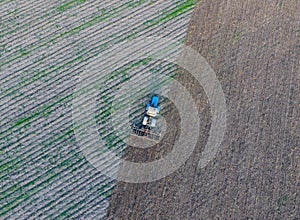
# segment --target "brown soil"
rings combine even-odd
[[[188,31],[187,43],[203,55],[215,71],[225,93],[228,113],[228,127],[221,149],[215,160],[202,170],[196,170],[200,154],[207,140],[211,119],[210,111],[204,91],[187,72],[179,71],[179,79],[189,90],[196,101],[201,119],[201,134],[195,151],[186,164],[171,175],[156,182],[141,184],[118,183],[110,202],[109,219],[273,219],[295,219],[300,216],[300,86],[300,74],[299,70],[300,54],[300,2],[296,0],[245,0],[241,1],[217,0],[203,0],[195,10]],[[154,151],[129,151],[127,159],[140,158],[139,161],[159,158],[170,150],[169,143],[173,141],[176,135],[177,124],[174,116],[166,137]],[[172,117],[173,109],[166,118]]]

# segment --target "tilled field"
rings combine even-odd
[[[203,55],[215,71],[226,96],[227,110],[227,131],[220,151],[215,160],[210,162],[204,169],[197,169],[200,154],[207,140],[211,121],[210,109],[203,89],[195,81],[190,74],[182,70],[178,71],[178,78],[189,90],[198,105],[201,123],[201,132],[195,152],[181,168],[171,175],[156,182],[135,184],[118,182],[110,201],[109,219],[276,219],[297,219],[300,215],[300,201],[299,197],[300,187],[300,78],[299,65],[300,3],[295,0],[284,1],[280,0],[250,0],[240,1],[218,0],[203,0],[196,8],[189,26],[187,43]],[[140,161],[158,158],[168,151],[177,131],[176,110],[169,112],[166,118],[172,120],[166,136],[157,148],[152,151],[129,150],[127,159]]]

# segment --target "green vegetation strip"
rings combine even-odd
[[[57,9],[58,9],[58,11],[62,12],[72,8],[82,3],[84,3],[88,0],[74,0],[72,1],[59,6]]]
[[[112,18],[119,14],[121,12],[127,9],[131,2],[127,2],[117,8],[114,8],[109,11],[103,10],[103,14],[96,16],[89,21],[63,33],[57,34],[54,38],[50,39],[44,43],[39,45],[34,45],[30,47],[32,48],[26,49],[25,49],[18,54],[17,52],[12,58],[7,61],[3,62],[0,62],[0,68],[9,63],[15,60],[23,57],[31,53],[37,49],[41,47],[46,46],[50,43],[64,37],[69,36],[67,35],[77,34],[82,31],[99,23]]]
[[[82,53],[86,50],[82,50],[75,59],[74,59],[63,65],[58,68],[56,68],[56,65],[54,65],[47,69],[49,71],[44,70],[40,72],[39,72],[32,77],[31,80],[22,82],[18,85],[24,87],[32,83],[37,80],[42,78],[48,75],[53,72],[58,71],[63,68],[73,64],[77,61],[83,61],[81,62],[88,61],[90,58],[83,60],[83,55]],[[16,89],[12,88],[2,92],[2,96],[7,95],[12,95],[15,91],[19,91]],[[94,53],[95,56],[102,52],[101,50],[103,50],[110,45],[108,44],[110,43],[105,43],[98,46],[98,48],[101,49],[99,53],[99,50],[95,55]],[[136,31],[137,32],[133,33],[131,37],[134,36],[135,36],[140,32]],[[129,37],[127,37],[126,36],[119,40],[120,41],[125,40]],[[156,24],[152,24],[154,25],[149,25],[149,26],[145,28],[145,30],[150,28],[151,27]],[[43,57],[43,58],[39,60],[39,62],[45,59],[47,57]],[[55,69],[51,71],[50,71],[53,67]],[[80,54],[81,52],[81,56]]]
[[[29,198],[31,196],[48,185],[55,180],[57,180],[60,178],[59,173],[58,173],[54,171],[56,170],[53,169],[49,170],[44,174],[40,176],[28,183],[21,187],[19,183],[18,186],[20,187],[16,190],[20,190],[24,192],[20,196],[16,197],[13,201],[7,203],[0,207],[0,217],[5,215],[7,213],[12,209],[16,207],[22,203],[27,201]],[[83,158],[80,158],[76,160],[75,161],[76,157],[74,158],[69,158],[63,161],[61,164],[68,162],[70,167],[74,166],[84,160]],[[43,179],[43,177],[47,177],[47,178],[37,185],[35,185],[36,182]],[[58,167],[62,166],[64,165],[58,165]],[[30,189],[31,186],[35,186],[31,188]],[[63,172],[62,170],[61,173]]]

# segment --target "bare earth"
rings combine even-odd
[[[239,0],[203,0],[196,8],[189,26],[187,44],[200,52],[214,69],[226,95],[228,118],[227,132],[220,151],[215,160],[202,170],[197,169],[200,154],[207,140],[211,121],[210,109],[204,91],[187,72],[180,70],[178,79],[187,87],[198,105],[201,123],[201,134],[195,151],[184,166],[168,177],[152,183],[140,184],[118,183],[110,202],[109,219],[276,219],[297,219],[300,215],[300,88],[300,73],[299,69],[300,55],[300,2],[296,0]],[[139,161],[147,161],[157,159],[170,150],[170,144],[176,137],[177,131],[176,110],[172,109],[165,115],[169,126],[166,136],[160,144],[152,149],[130,150],[126,156],[128,160]]]

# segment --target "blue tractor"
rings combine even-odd
[[[159,100],[158,96],[153,96],[152,100],[146,106],[146,111],[145,116],[144,116],[142,125],[146,128],[150,129],[154,127],[155,127],[156,123],[156,118],[155,118],[159,113],[160,111]]]
[[[141,126],[137,126],[136,124],[132,124],[133,134],[139,136],[145,136],[149,139],[158,141],[160,137],[160,133],[157,133],[157,131],[152,130],[156,125],[156,118],[158,115],[160,111],[159,101],[159,97],[157,96],[153,96],[151,101],[146,105],[145,112]]]

